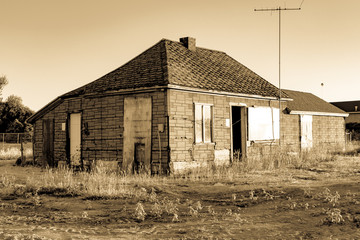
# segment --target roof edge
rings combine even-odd
[[[207,94],[222,95],[232,96],[241,97],[253,98],[260,99],[275,100],[279,100],[279,98],[278,97],[264,96],[260,95],[256,95],[240,93],[228,92],[224,91],[210,90],[205,90],[197,88],[187,87],[172,84],[168,84],[167,88],[172,89],[186,91],[201,93]],[[281,98],[281,101],[293,101],[293,99],[289,98]]]
[[[52,101],[48,104],[46,105],[31,116],[26,120],[27,122],[32,124],[37,120],[43,116],[48,112],[52,110],[59,105],[64,101],[63,98],[59,97],[58,97]]]
[[[171,84],[161,86],[156,86],[133,89],[123,89],[114,91],[110,91],[100,94],[98,93],[82,94],[83,97],[85,97],[104,96],[123,94],[127,94],[143,92],[154,91],[164,89],[170,89],[182,91],[193,92],[207,94],[216,95],[229,96],[260,99],[273,100],[279,100],[278,98],[274,97],[257,95],[238,93],[229,92],[212,90],[207,90],[196,88],[187,87]],[[27,123],[28,122],[32,124],[47,113],[62,103],[65,99],[69,98],[78,97],[78,95],[74,96],[75,95],[65,96],[62,95],[53,100],[27,119]],[[293,101],[293,99],[289,98],[281,98],[281,101]],[[300,114],[295,111],[291,111],[292,114]]]
[[[350,115],[347,113],[338,113],[324,112],[320,112],[304,111],[296,111],[290,110],[289,114],[294,115],[311,115],[324,116],[328,116],[343,117],[347,117]]]

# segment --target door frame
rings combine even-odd
[[[238,107],[242,110],[240,110],[241,122],[241,160],[243,160],[247,155],[247,136],[248,132],[247,127],[247,105],[243,103],[231,103],[229,104],[230,108],[230,146],[231,144],[230,157],[232,163],[233,161],[234,152],[233,139],[234,139],[233,132],[233,119],[232,121],[233,115],[233,107]]]
[[[299,114],[300,124],[300,147],[302,151],[306,150],[310,150],[313,146],[313,115],[301,114],[300,116]],[[307,133],[309,132],[305,132],[306,129],[303,128],[303,119],[311,119],[311,136],[310,142],[307,142],[303,140],[306,137],[306,139],[309,135]],[[306,136],[304,134],[302,133],[306,133]],[[308,128],[307,130],[309,131],[310,132]]]
[[[66,153],[67,163],[70,167],[72,163],[71,160],[71,133],[70,135],[71,128],[70,123],[71,125],[71,115],[74,114],[80,114],[80,149],[79,147],[80,152],[80,156],[79,163],[80,161],[80,166],[83,166],[83,154],[82,147],[83,149],[82,132],[83,116],[83,112],[81,111],[72,111],[74,112],[69,112],[67,113],[66,128]]]
[[[135,144],[138,143],[145,143],[145,162],[146,160],[145,168],[147,173],[151,174],[152,168],[152,148],[153,112],[153,104],[151,96],[147,97],[142,97],[128,96],[124,98],[124,109],[123,124],[124,128],[123,137],[123,152],[122,169],[126,172],[130,173],[134,172]],[[148,111],[146,115],[144,111],[145,107]],[[145,135],[138,135],[145,132]]]
[[[55,128],[54,119],[43,119],[42,122],[43,132],[42,130],[43,136],[43,146],[42,151],[44,162],[43,160],[43,165],[47,164],[47,165],[51,167],[55,167],[56,166],[54,156],[54,144]]]

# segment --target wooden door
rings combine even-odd
[[[71,113],[70,116],[69,136],[70,144],[70,164],[74,166],[77,166],[81,165],[81,113]]]
[[[55,166],[54,155],[54,119],[44,119],[43,122],[43,155],[44,161],[43,163],[51,167],[53,167]]]
[[[135,160],[136,156],[139,159],[136,161],[141,161],[142,167],[141,173],[150,173],[151,167],[151,138],[152,106],[151,97],[134,98],[136,97],[126,97],[124,100],[124,113],[123,156],[122,169],[128,172],[136,172],[137,166]],[[136,145],[139,149],[134,149]]]
[[[300,115],[301,131],[301,149],[304,150],[312,148],[313,144],[312,129],[312,116],[310,115]]]

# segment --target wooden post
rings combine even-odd
[[[22,138],[20,143],[21,143],[20,149],[21,153],[21,164],[23,165],[25,163],[24,160],[24,156],[23,152],[24,148],[23,147],[23,143]]]

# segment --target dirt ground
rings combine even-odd
[[[81,196],[71,196],[57,192],[39,192],[37,196],[18,197],[14,195],[0,195],[0,239],[360,239],[360,157],[343,157],[335,161],[319,164],[316,168],[279,170],[270,172],[265,171],[249,173],[231,181],[203,181],[173,180],[151,187],[138,186],[158,200],[143,201],[140,205],[137,199],[124,198],[112,199],[91,199]],[[27,176],[41,174],[41,168],[12,166],[13,161],[0,161],[0,177],[14,177],[17,184],[25,184]]]

